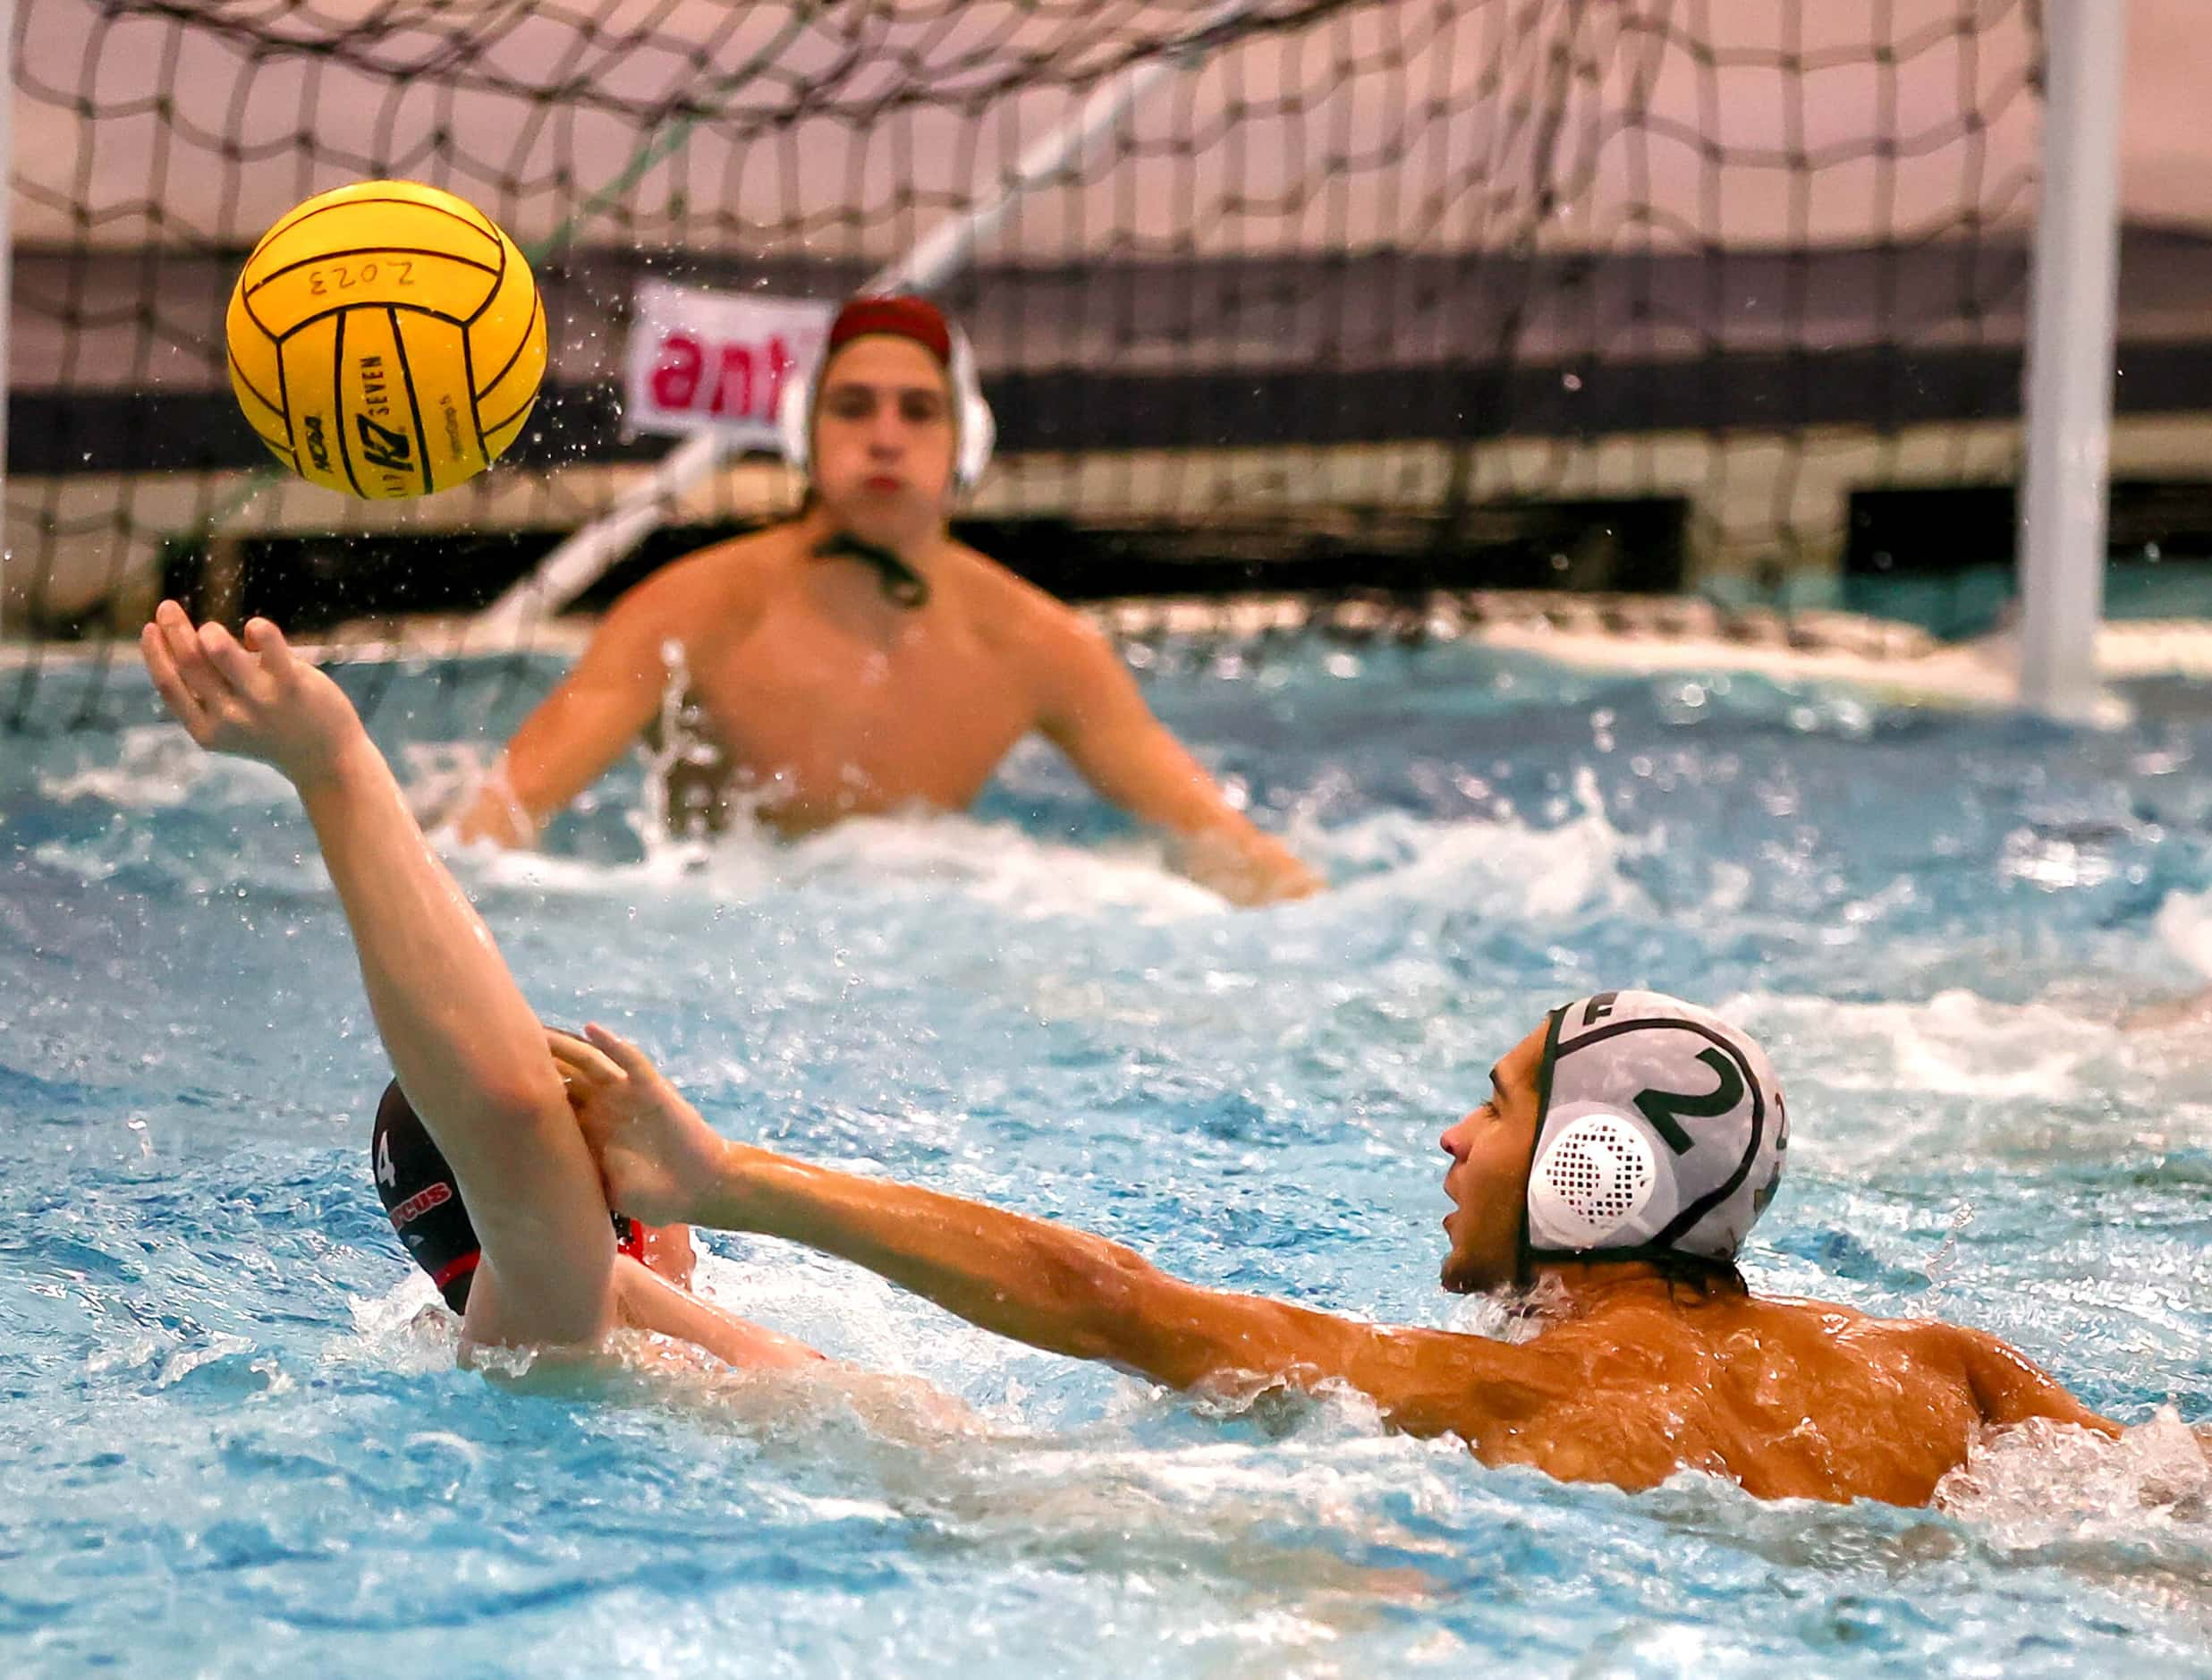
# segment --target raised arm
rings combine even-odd
[[[636,1218],[682,1220],[783,1237],[862,1266],[982,1328],[1047,1351],[1111,1364],[1178,1389],[1306,1388],[1338,1382],[1371,1397],[1392,1426],[1421,1436],[1456,1431],[1474,1441],[1533,1416],[1557,1396],[1543,1354],[1464,1335],[1369,1325],[1269,1300],[1199,1287],[1163,1273],[1125,1246],[941,1192],[835,1172],[720,1139],[633,1047],[596,1025],[587,1032],[602,1062],[596,1073],[577,1065],[580,1119],[600,1158],[612,1201]]]
[[[1054,623],[1035,654],[1043,701],[1039,726],[1103,798],[1176,837],[1182,869],[1238,904],[1250,904],[1309,895],[1325,886],[1318,875],[1231,805],[1220,788],[1148,708],[1131,675],[1105,638],[1072,615]]]
[[[524,721],[459,825],[461,838],[519,848],[532,844],[544,825],[606,771],[646,726],[660,702],[668,677],[663,647],[672,633],[672,580],[659,574],[627,594],[604,620],[574,667]]]
[[[478,915],[422,836],[391,773],[345,697],[325,675],[297,658],[267,620],[250,622],[243,648],[217,624],[195,628],[174,603],[165,603],[141,638],[146,664],[165,702],[202,747],[264,759],[298,788],[352,929],[371,1009],[403,1089],[453,1169],[495,1287],[472,1290],[464,1335],[472,1342],[573,1345],[594,1343],[613,1325],[614,1240],[604,1194],[538,1023]]]

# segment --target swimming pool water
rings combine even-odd
[[[532,999],[549,1020],[603,1019],[636,1036],[726,1132],[1089,1226],[1196,1278],[1392,1319],[1486,1326],[1488,1309],[1439,1294],[1440,1129],[1479,1098],[1490,1062],[1556,1001],[1604,986],[1657,985],[1731,1011],[1766,1040],[1792,1094],[1792,1169],[1752,1247],[1754,1283],[1895,1314],[1942,1314],[2003,1334],[2137,1431],[2119,1448],[2017,1441],[1937,1512],[1761,1505],[1701,1476],[1640,1497],[1482,1469],[1453,1446],[1386,1437],[1351,1403],[1237,1415],[986,1337],[855,1271],[769,1243],[713,1237],[717,1294],[838,1355],[953,1390],[986,1421],[948,1432],[902,1391],[767,1381],[522,1393],[453,1367],[452,1343],[377,1209],[363,1149],[382,1068],[342,924],[294,800],[271,772],[202,757],[141,708],[122,732],[11,741],[0,776],[0,1667],[183,1672],[1156,1674],[1606,1673],[2204,1673],[2212,1656],[2212,1491],[2161,1407],[2212,1417],[2212,1031],[2123,1032],[2119,1014],[2212,971],[2212,707],[2202,689],[2147,688],[2135,727],[2097,737],[1730,678],[1600,679],[1469,649],[1352,649],[1312,644],[1152,657],[1155,706],[1337,884],[1317,902],[1236,913],[1177,878],[1045,750],[1023,750],[970,818],[865,822],[787,849],[739,838],[699,854],[640,845],[629,768],[536,859],[457,858]],[[494,684],[435,667],[346,675],[426,798],[555,675],[542,665]]]

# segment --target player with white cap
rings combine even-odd
[[[2120,1430],[1992,1336],[1929,1319],[1877,1320],[1840,1305],[1753,1295],[1736,1266],[1744,1239],[1778,1187],[1790,1133],[1783,1090],[1766,1056],[1744,1032],[1707,1010],[1652,991],[1598,993],[1555,1010],[1493,1068],[1490,1099],[1447,1129],[1445,1287],[1459,1292],[1521,1288],[1538,1333],[1513,1344],[1455,1331],[1382,1325],[1178,1281],[1117,1243],[953,1196],[813,1167],[716,1136],[633,1046],[599,1030],[562,1060],[614,1207],[645,1221],[688,1222],[780,1236],[861,1265],[984,1328],[1053,1352],[1106,1362],[1172,1387],[1253,1394],[1272,1388],[1341,1389],[1366,1396],[1388,1426],[1419,1436],[1457,1435],[1481,1460],[1640,1489],[1688,1468],[1727,1475],[1758,1496],[1922,1504],[1988,1431],[2040,1419],[2115,1436]]]
[[[1525,1277],[1538,1262],[1606,1257],[1652,1260],[1694,1276],[1701,1268],[1732,1268],[1744,1238],[1778,1186],[1788,1140],[1780,1085],[1759,1046],[1712,1014],[1658,993],[1602,993],[1548,1016],[1538,1084],[1539,1117],[1529,1178],[1520,1269]]]

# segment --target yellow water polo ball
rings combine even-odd
[[[424,184],[385,179],[343,187],[306,200],[275,225],[248,257],[229,304],[226,324],[230,381],[249,422],[282,463],[311,482],[365,498],[394,500],[445,489],[480,473],[513,441],[529,418],[547,361],[544,310],[526,259],[498,225],[460,197]]]

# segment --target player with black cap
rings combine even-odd
[[[370,1146],[371,1172],[387,1217],[411,1256],[454,1311],[465,1314],[477,1270],[483,1260],[482,1246],[451,1165],[395,1078],[383,1091],[371,1127]],[[680,1226],[652,1232],[659,1239],[648,1249],[648,1227],[619,1213],[609,1215],[617,1252],[653,1268],[680,1285],[689,1285],[691,1269],[688,1235]]]
[[[346,698],[327,675],[299,659],[266,619],[248,623],[242,644],[217,624],[195,627],[177,604],[165,601],[141,635],[143,657],[163,701],[201,746],[268,761],[298,789],[354,938],[367,995],[397,1078],[380,1107],[372,1136],[372,1167],[396,1232],[462,1318],[463,1355],[487,1345],[596,1353],[623,1328],[661,1333],[742,1367],[805,1366],[820,1357],[801,1344],[733,1316],[688,1291],[688,1235],[640,1230],[610,1213],[545,1031],[525,1001],[481,921],[421,833],[390,771]]]

